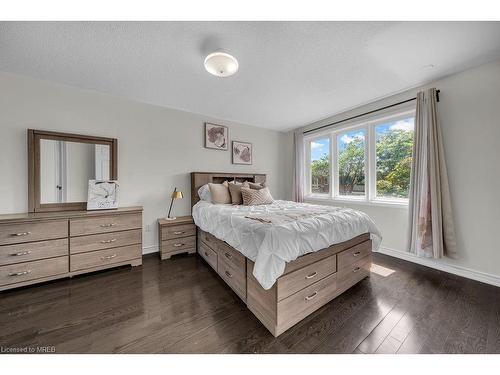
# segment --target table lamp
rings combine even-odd
[[[177,218],[175,217],[170,217],[172,207],[174,199],[181,199],[183,198],[183,194],[181,191],[177,191],[177,188],[174,188],[174,190],[171,195],[171,201],[168,213],[166,220],[174,220]]]

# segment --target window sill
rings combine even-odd
[[[314,195],[308,195],[304,197],[304,201],[309,201],[317,203],[325,203],[341,205],[344,204],[349,204],[366,206],[385,207],[408,209],[408,202],[397,201],[381,200],[374,200],[368,201],[364,199],[348,198],[332,198],[328,196]]]

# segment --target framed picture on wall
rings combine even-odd
[[[232,144],[232,164],[237,164],[252,165],[252,144],[247,142],[233,141]]]
[[[221,150],[228,150],[228,127],[221,125],[209,123],[205,123],[205,148]]]

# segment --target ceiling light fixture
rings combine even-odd
[[[220,77],[228,77],[236,73],[239,67],[237,59],[233,56],[225,52],[218,51],[208,55],[204,61],[204,65],[207,71],[211,74]]]

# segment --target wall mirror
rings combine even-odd
[[[30,212],[39,212],[69,210],[81,210],[86,209],[89,180],[117,180],[117,139],[62,133],[28,129],[28,160],[29,164],[28,199]]]

